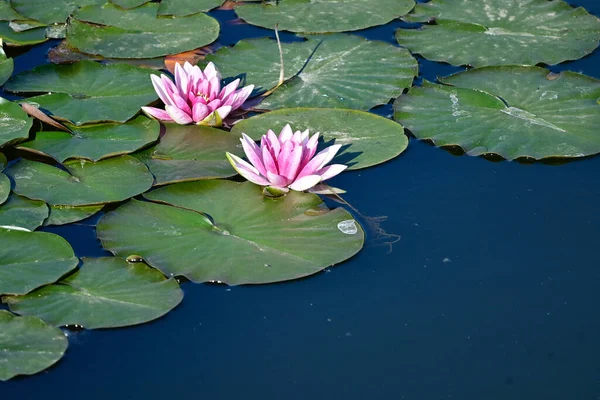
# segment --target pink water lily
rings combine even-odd
[[[203,71],[198,67],[186,62],[182,67],[179,63],[175,63],[175,70],[174,74],[175,82],[165,75],[158,76],[151,75],[152,83],[158,95],[165,105],[165,110],[153,107],[142,107],[143,111],[148,115],[162,121],[175,122],[179,124],[192,124],[220,126],[223,120],[232,111],[240,107],[250,95],[255,85],[249,85],[237,90],[240,80],[236,79],[221,89],[221,77],[214,64],[210,62]]]
[[[309,138],[309,130],[302,132],[298,131],[293,132],[289,124],[282,129],[278,137],[271,129],[261,138],[260,147],[249,137],[243,133],[241,140],[246,156],[250,163],[228,152],[227,157],[231,164],[238,173],[253,183],[285,193],[290,189],[298,191],[304,191],[312,188],[321,182],[330,178],[340,173],[348,167],[346,165],[336,164],[326,166],[334,157],[342,145],[332,145],[315,155],[318,142],[319,132]]]

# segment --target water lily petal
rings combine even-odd
[[[331,178],[337,175],[343,171],[347,168],[347,166],[342,164],[334,164],[325,167],[317,171],[317,174],[321,176],[323,181]]]
[[[219,81],[220,79],[220,74],[214,64],[215,63],[209,62],[205,68],[203,72],[206,80],[210,80],[216,77]]]
[[[269,172],[267,172],[267,177],[271,185],[277,187],[286,187],[290,181],[285,177],[275,173]]]
[[[317,175],[308,175],[294,181],[289,187],[290,189],[298,191],[302,191],[310,189],[316,185],[322,180],[321,176]]]
[[[286,124],[279,134],[279,140],[282,144],[286,141],[290,140],[292,138],[293,134],[293,132],[289,124]]]
[[[219,107],[216,111],[219,115],[222,120],[226,118],[229,113],[231,112],[232,108],[231,106],[221,106],[223,107]]]
[[[230,163],[235,170],[241,175],[249,181],[262,186],[267,186],[270,184],[268,180],[258,174],[258,171],[252,166],[240,158],[228,152],[227,151],[226,155]]]
[[[279,173],[277,165],[270,152],[268,148],[266,147],[262,147],[262,156],[263,164],[268,174],[269,173],[277,174]]]
[[[263,176],[266,176],[267,172],[263,164],[261,154],[261,150],[256,144],[253,140],[244,133],[242,133],[242,137],[240,140],[242,144],[246,156],[252,165],[254,165]]]
[[[272,130],[268,130],[266,137],[264,134],[263,136],[264,140],[269,144],[272,150],[274,157],[278,157],[281,150],[281,145],[278,138]]]
[[[203,103],[198,101],[193,105],[192,110],[192,117],[194,122],[199,122],[203,120],[207,117],[210,112],[209,108],[204,104]]]
[[[306,165],[306,164],[315,154],[317,149],[318,143],[319,134],[317,131],[306,143],[304,156],[302,161],[302,165]]]
[[[165,109],[168,114],[176,123],[181,124],[189,124],[193,122],[193,120],[190,115],[185,112],[182,110],[174,106],[169,105],[165,105]]]
[[[218,98],[218,95],[220,91],[220,80],[216,77],[214,77],[207,81],[209,82],[207,92],[203,93],[207,96],[209,100],[212,100]]]
[[[183,98],[186,98],[188,93],[188,88],[189,80],[187,72],[183,68],[180,63],[176,62],[175,65],[174,75],[175,79],[175,83],[179,91],[179,95]]]
[[[241,89],[236,92],[235,92],[234,96],[233,101],[231,104],[234,109],[236,109],[242,106],[247,99],[251,94],[254,88],[254,85],[248,85]]]
[[[302,146],[296,146],[292,151],[291,155],[287,156],[284,160],[280,161],[278,158],[278,162],[280,173],[291,181],[295,179],[299,171],[303,154],[303,150]],[[286,143],[291,143],[290,141]]]
[[[141,107],[142,111],[147,115],[162,121],[173,121],[173,120],[165,110],[160,109],[153,107]]]
[[[159,97],[164,104],[172,105],[173,103],[162,79],[155,75],[151,75],[151,80],[154,88]]]
[[[235,91],[239,85],[240,81],[240,79],[239,78],[229,83],[229,84],[222,88],[221,92],[218,95],[218,96],[224,104],[231,105],[231,101],[227,102],[228,98],[231,94],[235,92]]]
[[[319,170],[325,166],[329,161],[331,161],[341,146],[342,145],[333,145],[325,149],[320,152],[315,156],[306,164],[298,175],[298,179],[299,178],[309,175],[315,174],[317,170]]]

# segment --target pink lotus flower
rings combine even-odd
[[[153,85],[158,95],[165,105],[165,110],[152,107],[142,107],[143,111],[148,115],[162,121],[173,121],[179,124],[189,124],[193,123],[203,125],[220,126],[224,118],[232,111],[240,107],[252,92],[254,85],[250,85],[236,91],[241,80],[237,79],[221,89],[221,76],[211,61],[203,71],[198,67],[186,62],[183,67],[177,62],[175,66],[175,83],[164,74],[160,78],[155,75],[151,76]]]
[[[315,155],[318,142],[319,132],[309,138],[309,130],[293,133],[289,123],[282,130],[278,138],[271,129],[261,139],[260,147],[249,137],[243,133],[241,140],[245,153],[250,163],[232,154],[227,153],[227,158],[236,171],[251,182],[271,189],[276,193],[286,193],[289,189],[300,191],[311,189],[321,182],[338,174],[348,167],[344,165],[338,164],[326,166],[334,157],[342,145],[332,145]]]

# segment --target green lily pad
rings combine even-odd
[[[418,63],[407,50],[383,42],[371,41],[355,36],[340,34],[336,35],[312,37],[305,42],[283,43],[284,64],[287,81],[259,104],[260,109],[274,109],[292,107],[322,107],[351,108],[367,110],[377,105],[385,104],[411,86],[413,79],[418,73]],[[244,76],[247,83],[260,87],[260,93],[276,86],[279,78],[280,60],[276,42],[269,39],[252,39],[241,41],[232,48],[221,48],[216,54],[207,56],[205,61],[212,61],[219,65],[223,76]],[[377,66],[377,74],[373,69],[374,62]]]
[[[9,79],[13,72],[14,67],[14,63],[12,58],[8,58],[1,46],[0,49],[0,85],[2,85]]]
[[[122,8],[127,9],[134,8],[142,5],[149,2],[151,0],[110,0],[110,2]]]
[[[102,159],[130,153],[157,140],[160,132],[160,124],[155,120],[140,116],[125,124],[109,123],[105,124],[87,125],[81,127],[69,126],[74,134],[60,131],[37,132],[35,140],[20,144],[17,148],[48,155],[60,162],[70,158],[82,158],[94,161]]]
[[[6,90],[19,93],[51,92],[47,94],[28,98],[27,101],[47,109],[59,119],[72,121],[78,125],[85,123],[107,121],[125,122],[139,112],[140,107],[158,99],[151,82],[150,75],[158,73],[152,70],[123,64],[102,65],[92,61],[82,61],[69,65],[43,65],[13,76],[5,85]]]
[[[0,21],[8,21],[19,20],[24,19],[24,17],[16,12],[12,7],[10,3],[10,0],[0,0]]]
[[[43,224],[44,220],[49,216],[49,209],[45,202],[37,200],[33,200],[11,193],[7,201],[0,206],[0,226],[10,226],[21,227],[33,231]]]
[[[57,284],[47,286],[25,296],[4,297],[5,301],[13,312],[24,315],[36,315],[55,326],[78,325],[89,329],[121,327],[145,323],[161,317],[177,306],[183,298],[183,294],[176,280],[166,278],[158,271],[142,263],[129,263],[121,259],[110,257],[103,258],[82,258],[83,264],[78,271],[62,280]]]
[[[153,58],[195,49],[211,43],[217,39],[219,32],[219,23],[213,18],[201,13],[179,18],[157,18],[159,3],[148,3],[139,7],[129,10],[122,9],[111,4],[100,6],[92,6],[83,8],[76,12],[67,29],[67,41],[68,45],[87,53],[100,55],[110,58]]]
[[[465,2],[449,0],[433,0],[427,3],[417,5],[413,13],[406,17],[412,21],[423,22],[435,20],[435,24],[426,25],[419,29],[401,29],[397,31],[396,38],[400,44],[430,60],[447,62],[454,65],[488,66],[493,65],[534,65],[540,63],[551,65],[567,60],[578,59],[592,52],[598,45],[600,38],[600,20],[582,8],[575,9],[563,1],[533,0],[469,0],[467,7]]]
[[[176,207],[133,200],[103,216],[97,226],[97,234],[104,247],[122,258],[134,254],[141,256],[149,264],[169,275],[181,275],[195,282],[220,281],[230,285],[278,282],[308,276],[349,258],[360,250],[364,241],[364,233],[359,225],[348,212],[340,208],[327,210],[317,195],[292,191],[283,197],[274,199],[262,197],[262,188],[249,182],[239,183],[228,181],[196,181],[165,186],[144,196],[150,200],[171,204]]]
[[[0,174],[0,205],[4,203],[8,198],[10,193],[11,185],[10,179],[5,175],[1,173]]]
[[[578,157],[600,153],[600,135],[597,130],[600,125],[600,81],[577,73],[564,72],[557,76],[543,68],[535,67],[506,66],[475,69],[440,79],[449,86],[426,83],[421,87],[412,88],[410,92],[396,100],[394,118],[403,124],[419,139],[429,139],[440,146],[459,145],[470,155],[496,153],[507,159],[526,157],[537,159],[549,157]]]
[[[54,282],[76,267],[79,261],[68,242],[60,236],[44,232],[29,232],[0,228],[0,238],[2,245],[0,249],[0,294],[25,294],[41,286]]]
[[[224,156],[226,151],[242,157],[244,153],[240,145],[239,136],[225,131],[209,127],[192,125],[187,126],[174,124],[165,124],[166,132],[157,145],[134,155],[146,165],[155,177],[155,185],[163,185],[169,183],[206,179],[224,178],[236,175],[235,171]]]
[[[7,168],[4,172],[11,177],[15,183],[14,192],[29,198],[42,200],[51,205],[90,205],[121,201],[139,194],[149,189],[153,182],[153,177],[143,163],[131,156],[120,156],[96,162],[84,160],[73,160],[63,163],[65,170],[46,164],[23,159]]]
[[[6,381],[17,375],[30,375],[35,374],[51,366],[61,359],[68,346],[68,340],[60,329],[48,325],[37,317],[19,317],[5,310],[0,310],[0,349],[4,350],[0,354],[0,381]]]
[[[349,169],[360,169],[379,164],[395,157],[404,151],[408,144],[408,140],[401,125],[382,117],[362,111],[342,109],[297,108],[293,109],[283,109],[258,115],[240,122],[233,127],[232,132],[241,136],[242,131],[257,141],[270,129],[278,133],[288,122],[294,130],[302,130],[309,129],[310,133],[320,132],[326,143],[335,139],[335,143],[345,145],[334,160],[335,163],[341,163],[349,165]]]
[[[21,32],[16,32],[9,27],[9,22],[0,22],[0,38],[9,46],[25,46],[38,44],[47,41],[46,34],[46,27],[41,27],[32,29]]]
[[[32,125],[32,121],[19,105],[10,101],[0,97],[0,147],[7,145],[13,144],[17,141],[27,139],[29,136],[29,131]]]
[[[250,24],[272,29],[278,24],[280,29],[295,32],[308,32],[317,33],[350,31],[363,29],[373,26],[382,25],[408,13],[415,5],[414,0],[350,0],[328,1],[293,0],[279,0],[275,2],[245,3],[236,6],[235,10],[238,16]]]
[[[3,153],[0,153],[0,171],[2,171],[8,163],[8,161],[6,157]]]
[[[95,214],[105,206],[103,205],[94,205],[90,206],[50,206],[50,214],[43,224],[44,226],[57,225],[63,225],[79,221],[87,218]]]
[[[12,7],[19,13],[25,17],[33,19],[47,24],[64,23],[70,15],[80,7],[96,4],[100,5],[104,4],[106,0],[11,0]]]
[[[162,0],[158,11],[158,15],[171,15],[180,17],[210,10],[220,6],[224,3],[225,0]]]

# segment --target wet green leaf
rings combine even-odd
[[[0,228],[0,270],[0,294],[25,294],[39,287],[56,281],[77,266],[79,260],[75,256],[71,247],[67,241],[58,235],[44,232],[30,232]]]
[[[37,200],[32,200],[18,195],[14,193],[10,193],[7,201],[0,206],[0,226],[13,226],[25,228],[32,231],[41,226],[49,214],[49,209],[45,202]]]
[[[110,0],[110,2],[122,8],[128,9],[137,7],[141,5],[149,2],[151,0]]]
[[[42,27],[28,30],[21,32],[16,32],[11,29],[8,22],[0,22],[0,38],[9,46],[25,46],[37,44],[47,41],[46,34],[46,28]]]
[[[308,128],[311,133],[320,132],[324,140],[328,145],[333,140],[338,144],[344,145],[334,160],[335,163],[349,164],[349,169],[359,169],[379,164],[395,157],[404,151],[408,144],[408,140],[401,125],[382,117],[362,111],[341,109],[299,108],[278,110],[258,115],[240,122],[233,127],[232,132],[241,136],[242,131],[257,141],[270,129],[279,133],[284,126],[289,123],[293,129],[302,131]]]
[[[81,127],[69,126],[73,133],[58,131],[37,132],[35,140],[18,145],[20,149],[28,150],[48,155],[61,162],[69,158],[83,158],[95,161],[106,158],[130,153],[157,140],[160,132],[160,124],[154,120],[139,115],[136,119],[124,124],[111,123],[91,125],[86,125]]]
[[[44,226],[55,225],[63,225],[79,221],[89,217],[93,215],[103,208],[104,205],[95,205],[91,206],[50,206],[50,214],[43,224]]]
[[[67,29],[67,41],[68,45],[87,53],[100,55],[111,58],[150,58],[173,54],[195,49],[211,43],[217,39],[219,32],[219,23],[213,18],[201,13],[179,18],[163,18],[157,17],[159,3],[149,3],[130,10],[125,10],[110,4],[99,6],[85,7],[76,12]]]
[[[220,6],[224,3],[224,0],[162,0],[158,12],[159,15],[165,15],[182,16],[191,15],[200,12],[207,11]]]
[[[10,101],[0,97],[0,147],[11,144],[13,144],[18,141],[28,138],[30,129],[32,125],[32,121],[19,105]]]
[[[0,46],[0,85],[2,85],[9,79],[13,72],[14,63],[12,58],[7,58],[4,51]]]
[[[63,23],[67,20],[68,16],[81,7],[94,4],[100,5],[104,4],[106,0],[11,0],[12,7],[23,16],[29,18],[48,24],[59,23]]]
[[[170,185],[147,194],[148,199],[175,205],[171,206],[133,200],[102,217],[97,226],[97,232],[103,246],[123,258],[135,253],[143,257],[145,261],[169,275],[182,275],[195,282],[221,281],[231,285],[267,283],[294,279],[313,274],[349,258],[361,249],[365,237],[362,229],[349,213],[343,209],[327,210],[317,195],[292,191],[279,199],[265,198],[262,194],[262,188],[249,182],[239,183],[228,181],[198,181]],[[340,227],[349,225],[355,228],[343,232]],[[210,214],[211,220],[202,213]]]
[[[419,139],[429,139],[440,146],[459,145],[470,155],[494,153],[508,159],[527,157],[538,159],[549,157],[580,157],[600,152],[600,135],[597,130],[600,125],[600,107],[596,100],[600,95],[600,81],[577,73],[563,72],[557,78],[544,68],[536,67],[505,66],[475,69],[440,79],[449,86],[431,84],[427,82],[421,87],[412,88],[408,94],[397,98],[395,105],[395,118],[404,125]]]
[[[229,152],[242,157],[244,153],[240,146],[239,136],[225,131],[209,127],[192,125],[184,126],[172,123],[166,125],[166,132],[157,145],[134,155],[145,163],[156,179],[155,184],[160,185],[176,182],[230,177],[237,174],[225,157],[225,153]]]
[[[278,0],[257,3],[247,2],[241,3],[235,7],[236,14],[248,23],[272,29],[279,23],[279,29],[296,32],[306,32],[317,33],[350,31],[363,29],[373,26],[386,24],[392,20],[408,13],[415,5],[414,0],[349,0],[327,1],[289,0]]]
[[[488,66],[493,65],[534,65],[540,63],[551,65],[567,60],[578,59],[592,52],[598,45],[600,38],[600,19],[589,14],[582,8],[575,9],[563,1],[533,0],[464,0],[460,1],[433,0],[416,6],[413,14],[407,16],[411,21],[426,22],[435,19],[435,24],[426,25],[419,29],[399,29],[395,35],[400,44],[430,60],[447,62],[454,65]]]
[[[19,93],[51,92],[49,94],[28,98],[27,101],[49,110],[55,117],[72,121],[77,125],[85,123],[107,121],[125,122],[139,112],[141,107],[158,98],[151,83],[150,74],[157,74],[156,71],[124,64],[102,65],[92,61],[82,61],[69,65],[43,65],[13,76],[5,85],[6,90]]]
[[[47,286],[25,296],[6,297],[4,301],[9,304],[11,311],[24,315],[36,315],[55,326],[78,325],[89,329],[121,327],[145,323],[161,317],[177,306],[183,298],[183,293],[174,279],[167,279],[158,271],[142,263],[129,263],[121,259],[110,257],[103,258],[82,258],[83,264],[78,271],[62,280],[57,284]]]
[[[15,183],[13,191],[29,198],[42,200],[51,205],[90,205],[121,201],[139,194],[147,190],[152,186],[153,178],[143,163],[130,156],[120,156],[96,162],[84,160],[73,160],[63,163],[65,170],[50,165],[23,159],[7,168],[4,172],[11,177]]]
[[[0,205],[3,203],[7,200],[10,193],[11,186],[10,179],[5,175],[1,173],[0,174]]]
[[[68,340],[60,329],[48,325],[37,317],[19,317],[5,310],[0,310],[0,349],[4,350],[0,352],[0,381],[5,381],[17,375],[31,375],[39,372],[51,366],[61,359],[68,346]]]

